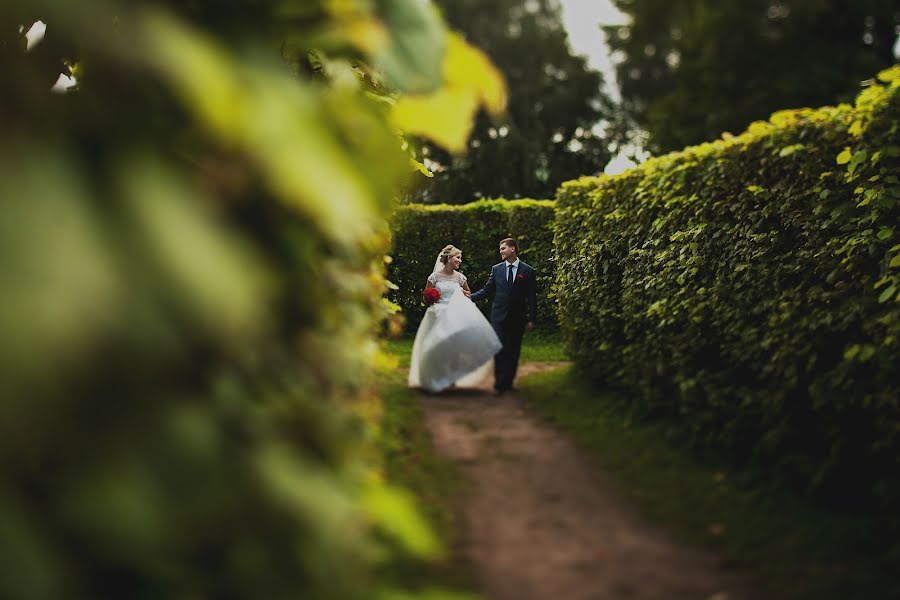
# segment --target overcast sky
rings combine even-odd
[[[587,56],[589,65],[593,68],[602,72],[607,85],[606,91],[616,99],[619,98],[608,50],[606,46],[603,33],[600,29],[600,25],[625,24],[626,18],[613,7],[609,0],[560,0],[563,10],[562,17],[569,36],[570,43],[575,53]]]
[[[569,36],[570,43],[575,53],[587,56],[589,66],[603,73],[605,84],[605,90],[616,102],[619,97],[608,49],[600,25],[626,24],[627,18],[612,6],[609,0],[560,0],[563,10],[562,17]],[[618,174],[635,164],[621,153],[613,158],[604,170],[608,174]]]

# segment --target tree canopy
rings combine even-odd
[[[446,20],[473,44],[484,50],[506,78],[509,92],[507,115],[494,121],[482,113],[477,120],[465,155],[453,154],[426,142],[420,149],[436,173],[434,178],[423,183],[412,197],[417,200],[427,202],[463,203],[482,197],[550,197],[561,182],[581,175],[600,171],[611,157],[607,142],[591,131],[597,123],[612,114],[611,103],[602,90],[602,75],[588,67],[584,58],[572,54],[567,42],[567,35],[560,19],[560,9],[556,0],[497,0],[487,3],[470,0],[438,0]]]
[[[724,131],[740,132],[752,121],[766,118],[775,110],[822,105],[852,100],[861,81],[893,63],[892,48],[898,16],[896,2],[890,0],[613,0],[616,7],[631,18],[630,25],[605,27],[611,51],[622,60],[616,69],[623,99],[623,110],[636,130],[646,132],[645,147],[653,153],[673,150],[719,137]]]

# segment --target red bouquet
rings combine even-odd
[[[431,306],[439,300],[441,295],[438,289],[433,287],[424,289],[422,294],[425,302],[426,306]]]

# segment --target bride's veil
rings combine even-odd
[[[443,249],[437,256],[434,267],[432,271],[432,274],[437,272],[443,268],[443,263],[441,262],[441,258],[443,253]]]

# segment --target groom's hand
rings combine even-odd
[[[471,298],[472,293],[470,290],[462,289],[463,293],[467,298]]]

